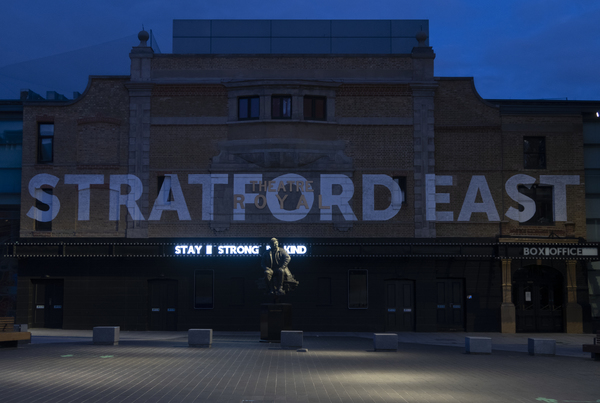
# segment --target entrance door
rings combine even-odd
[[[33,290],[33,304],[34,310],[32,327],[37,328],[62,328],[63,324],[63,306],[64,284],[64,280],[51,280],[41,279],[39,280],[32,280]]]
[[[437,297],[437,327],[438,331],[464,331],[464,304],[463,283],[463,279],[436,279]]]
[[[149,304],[149,330],[154,330],[158,331],[167,330],[177,330],[177,308],[178,284],[176,280],[164,280],[148,280]]]
[[[562,275],[554,268],[539,266],[530,266],[516,271],[513,277],[513,300],[516,311],[516,331],[521,332],[563,332],[563,286]]]
[[[414,285],[413,281],[407,280],[390,280],[385,282],[386,292],[386,331],[414,331]]]

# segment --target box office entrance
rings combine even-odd
[[[63,328],[63,309],[64,281],[61,279],[54,279],[50,280],[42,279],[37,280],[32,280],[33,294],[33,316],[32,327],[37,328]]]
[[[536,266],[530,266],[517,270],[513,275],[513,297],[516,313],[516,332],[563,332],[563,310],[564,294],[562,276],[560,272],[550,267]]]
[[[148,281],[149,307],[149,320],[148,329],[156,331],[166,331],[177,330],[178,284],[177,280],[157,279]]]

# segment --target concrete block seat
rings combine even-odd
[[[531,355],[555,355],[556,349],[556,341],[552,339],[528,338],[528,353]]]
[[[373,338],[374,346],[374,351],[397,351],[398,347],[398,335],[393,333],[375,333]]]
[[[93,344],[98,345],[118,345],[120,336],[120,326],[99,326],[93,328]]]
[[[483,337],[465,337],[465,352],[468,354],[491,354],[492,350],[491,338]]]
[[[188,329],[188,344],[190,347],[209,348],[212,346],[213,333],[213,329]]]
[[[281,335],[280,344],[282,349],[299,349],[303,347],[303,331],[291,330],[282,330]]]

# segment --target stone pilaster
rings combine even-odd
[[[143,193],[137,201],[143,217],[139,220],[134,220],[128,213],[126,237],[131,238],[146,238],[148,234],[147,220],[150,213],[149,196],[148,198],[150,155],[150,116],[152,83],[151,82],[151,63],[154,53],[151,47],[147,46],[147,41],[149,36],[147,32],[141,31],[138,35],[140,45],[132,48],[130,55],[131,65],[130,82],[125,85],[129,91],[130,101],[128,165],[128,173],[137,177],[142,181]]]
[[[502,259],[502,294],[501,317],[501,333],[516,333],[516,315],[515,306],[512,300],[512,259]]]
[[[416,37],[420,45],[414,48],[411,54],[413,62],[413,81],[411,85],[413,97],[413,122],[414,133],[413,138],[414,164],[414,184],[415,238],[436,238],[435,222],[427,221],[426,188],[426,175],[435,173],[434,117],[434,98],[437,85],[433,76],[433,64],[435,55],[431,47],[425,46],[427,35],[421,31]]]
[[[583,333],[583,322],[582,307],[577,302],[577,288],[576,273],[577,261],[573,260],[566,260],[567,296],[567,302],[565,311],[566,325],[566,333]]]

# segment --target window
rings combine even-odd
[[[35,223],[35,231],[51,231],[52,229],[51,210],[52,206],[42,202],[38,199],[42,197],[37,198],[35,207],[42,212],[37,212]],[[36,192],[43,192],[51,196],[54,194],[53,193],[53,189],[47,189],[36,189]],[[53,200],[50,196],[49,200]]]
[[[291,108],[292,100],[291,96],[271,96],[271,119],[291,119],[292,113]]]
[[[399,186],[401,190],[401,196],[402,200],[401,201],[403,205],[406,205],[406,176],[394,176],[393,179]]]
[[[158,194],[159,196],[163,185],[167,186],[169,190],[168,194],[165,194],[165,199],[161,201],[164,205],[168,205],[172,201],[174,201],[173,192],[172,193],[171,182],[171,177],[169,176],[159,176],[157,177],[158,183]]]
[[[368,271],[357,269],[348,271],[348,309],[368,309]]]
[[[53,162],[53,147],[54,125],[53,123],[46,123],[44,124],[39,124],[38,129],[38,157],[37,159],[38,163],[49,163]]]
[[[520,193],[530,198],[535,202],[536,212],[532,218],[525,222],[521,223],[521,225],[554,225],[553,214],[553,207],[552,192],[553,188],[550,186],[542,186],[534,184],[529,189],[525,186],[519,186],[518,189]],[[524,208],[521,205],[520,208]]]
[[[524,157],[524,169],[546,169],[546,158],[545,137],[524,137],[523,143]]]
[[[258,96],[251,97],[242,97],[238,99],[238,120],[250,120],[259,119],[260,113],[260,101]]]
[[[326,112],[326,97],[306,96],[304,98],[304,119],[309,120],[326,120],[327,117]]]
[[[214,270],[196,270],[194,274],[194,309],[214,309]]]

